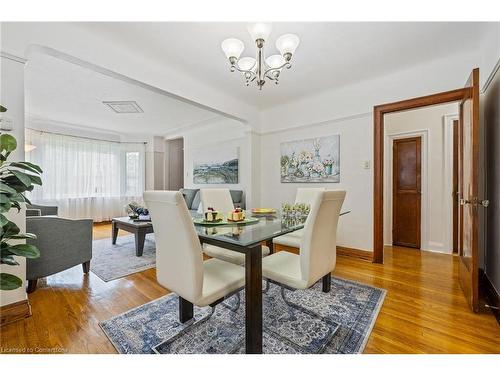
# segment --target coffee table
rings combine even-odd
[[[120,217],[112,219],[112,244],[116,244],[116,241],[119,229],[129,232],[134,234],[135,238],[136,256],[140,257],[143,255],[143,251],[145,239],[146,234],[154,232],[153,227],[151,222],[140,221],[136,222],[128,217]]]

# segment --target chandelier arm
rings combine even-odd
[[[235,70],[242,73],[249,73],[253,76],[256,73],[251,70],[246,70],[239,68],[236,64],[232,66],[234,68],[233,71]]]
[[[278,67],[274,68],[270,68],[265,71],[264,74],[267,76],[268,73],[278,70],[280,70],[284,68],[290,69],[291,67],[292,66],[290,62],[285,62],[284,64]]]

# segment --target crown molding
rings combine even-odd
[[[26,64],[27,60],[23,58],[9,53],[4,51],[0,51],[0,56],[7,59],[23,64]]]

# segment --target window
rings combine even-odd
[[[91,217],[95,220],[108,220],[113,217],[125,215],[123,207],[131,201],[141,202],[144,185],[145,166],[144,157],[144,144],[138,143],[124,143],[94,140],[78,137],[55,134],[31,130],[27,130],[26,139],[37,148],[26,154],[26,160],[40,165],[43,171],[42,177],[43,185],[34,189],[30,194],[30,198],[34,203],[58,205],[61,216],[77,218]]]
[[[140,174],[140,156],[139,152],[135,151],[131,152],[129,151],[125,153],[125,194],[129,196],[139,196],[142,192],[142,180]]]

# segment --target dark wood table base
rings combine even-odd
[[[121,229],[134,234],[135,240],[136,256],[141,257],[143,253],[144,246],[146,234],[153,233],[153,225],[134,225],[134,223],[129,223],[119,220],[112,219],[112,244],[116,244],[119,229]]]

